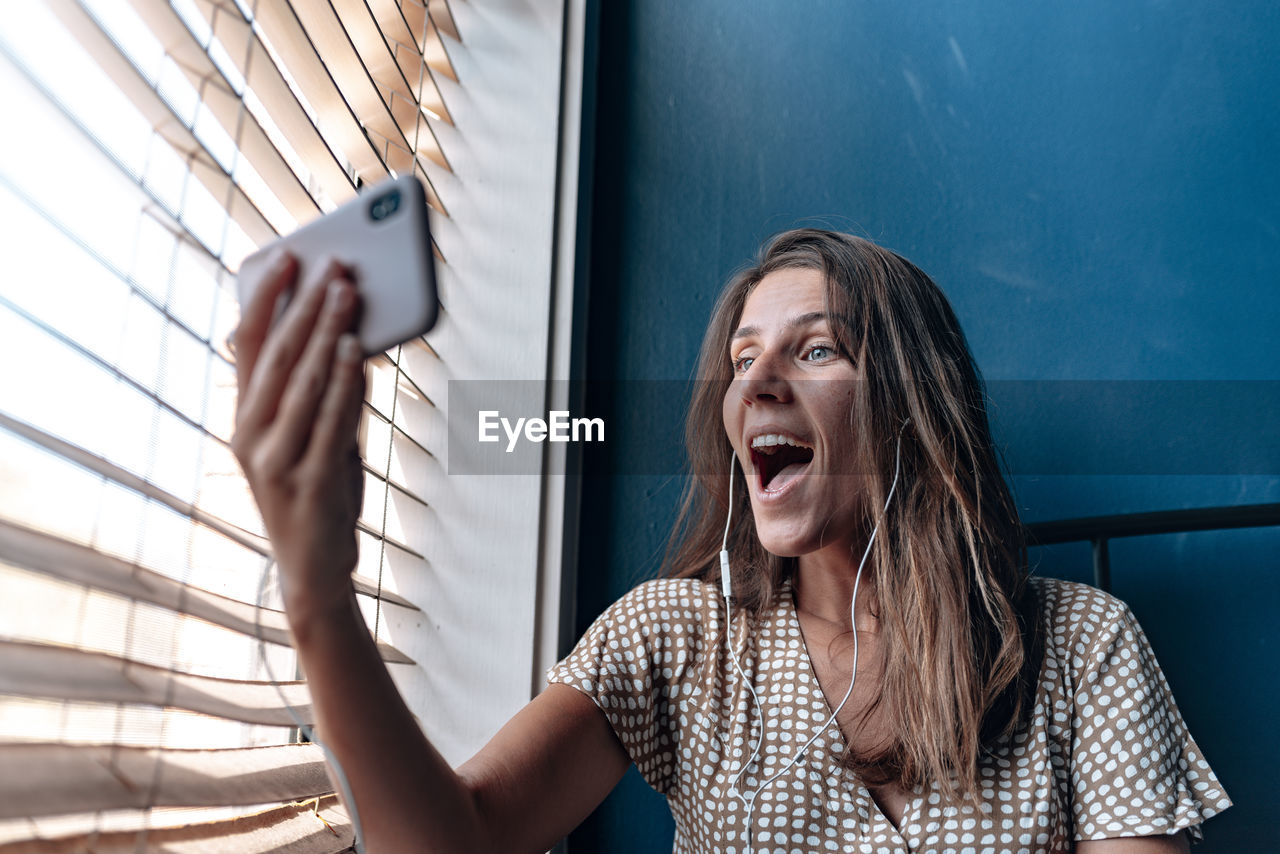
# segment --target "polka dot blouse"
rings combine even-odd
[[[898,828],[881,813],[866,787],[837,761],[844,741],[834,725],[788,768],[788,763],[831,714],[806,652],[789,585],[783,588],[771,611],[752,621],[734,618],[732,644],[762,704],[757,708],[724,647],[724,603],[713,585],[689,579],[664,579],[644,583],[609,608],[588,631],[571,655],[548,672],[549,682],[569,684],[588,696],[603,710],[647,783],[667,797],[676,824],[674,852],[747,852],[748,812],[739,798],[759,790],[750,815],[751,854],[770,852],[935,852],[989,854],[1072,851],[1074,840],[1165,834],[1187,827],[1199,839],[1199,824],[1231,803],[1185,726],[1145,636],[1128,608],[1119,600],[1084,584],[1033,578],[1048,631],[1037,700],[1028,727],[999,743],[980,765],[980,807],[945,805],[938,791],[926,786],[911,792]],[[764,739],[755,762],[748,764],[762,726]]]

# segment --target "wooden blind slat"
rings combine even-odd
[[[216,750],[180,750],[113,746],[0,743],[0,820],[102,810],[163,806],[208,806],[241,805],[300,801],[333,793],[320,746],[311,744]]]
[[[0,411],[0,427],[42,447],[70,461],[151,499],[215,531],[240,545],[266,557],[271,555],[269,543],[267,539],[219,518],[153,484],[141,477],[101,457]],[[357,593],[379,597],[384,601],[414,610],[421,610],[415,603],[389,591],[381,591],[358,577],[352,580]],[[380,538],[383,532],[369,528],[368,533]],[[402,549],[414,553],[409,548],[397,543]]]
[[[341,138],[343,150],[366,183],[384,177],[391,171],[401,174],[412,174],[416,156],[422,154],[443,167],[449,168],[432,130],[429,140],[419,139],[415,149],[394,119],[330,3],[264,3],[257,12],[257,21],[309,102],[328,120],[325,125]],[[441,213],[448,215],[428,174],[421,172],[429,202]]]
[[[415,46],[411,56],[396,57],[394,44],[389,42],[365,0],[331,0],[333,10],[351,45],[374,83],[393,94],[391,99],[383,98],[410,146],[415,142],[421,89],[430,89],[439,98],[434,82]],[[448,169],[447,160],[433,131],[427,128],[428,137],[417,139],[417,151],[425,153],[434,161]]]
[[[266,538],[225,521],[180,498],[139,476],[98,455],[43,431],[21,420],[0,412],[0,427],[48,450],[82,467],[149,498],[215,531],[240,545],[264,556],[272,554]]]
[[[332,74],[338,71],[327,68],[291,5],[286,2],[267,2],[258,5],[255,21],[311,107],[319,115],[326,131],[335,137],[342,153],[353,165],[358,176],[367,183],[375,182],[389,175],[385,162],[361,126],[361,120],[338,87]]]
[[[315,177],[325,194],[337,204],[356,196],[355,184],[289,86],[261,41],[252,30],[250,25],[233,5],[205,0],[192,0],[192,4],[205,20],[235,66],[295,151]],[[376,178],[387,173],[375,167],[370,177]],[[350,157],[349,152],[343,151],[343,156]]]
[[[93,247],[82,240],[81,236],[27,195],[0,176],[0,193],[8,193],[17,202],[27,207],[34,219],[41,220],[60,235],[71,246],[89,256],[109,274],[120,282],[135,297],[194,342],[208,349],[212,357],[226,364],[232,364],[228,354],[204,333],[196,331],[184,318],[178,316],[165,306],[163,300],[141,285],[138,280],[118,268]],[[211,278],[224,274],[226,270],[212,258],[168,217],[162,214],[155,220],[179,241],[178,249],[186,263],[195,264],[206,270]],[[42,326],[49,326],[40,318],[35,318],[24,310],[18,312]],[[159,212],[149,208],[144,214],[151,216]],[[95,359],[95,363],[107,366],[105,360]],[[82,346],[81,351],[87,354],[89,350]]]
[[[401,6],[404,17],[422,53],[424,60],[431,71],[457,82],[457,75],[446,49],[438,27],[433,18],[429,15],[425,6],[412,0],[407,0]]]
[[[457,41],[462,41],[452,10],[450,0],[429,0],[427,5],[430,16],[434,24],[438,27],[440,31]],[[418,0],[407,0],[406,5],[415,4]]]
[[[432,71],[447,77],[457,83],[456,72],[444,41],[441,37],[440,31],[429,17],[426,24],[423,53],[425,62]]]
[[[243,722],[285,727],[313,723],[309,692],[303,682],[280,682],[280,692],[269,682],[222,679],[178,672],[111,655],[46,644],[0,641],[0,693],[64,700],[129,703],[171,707]],[[293,710],[292,715],[281,699],[281,692]]]
[[[174,150],[185,158],[192,173],[214,196],[225,204],[227,212],[254,242],[261,245],[275,238],[278,232],[173,110],[78,0],[45,0],[51,9],[116,85],[133,103],[157,132]]]
[[[299,224],[304,224],[320,212],[319,206],[255,117],[245,107],[231,84],[201,46],[185,23],[166,0],[130,0],[133,7],[202,98],[205,104],[227,134],[238,141],[240,151]]]
[[[94,163],[85,158],[84,168],[103,168],[113,170],[129,185],[128,190],[138,210],[146,213],[174,234],[179,235],[201,254],[225,269],[226,265],[215,250],[199,236],[192,232],[175,212],[147,186],[141,177],[116,158],[114,154],[104,147],[89,128],[57,99],[7,47],[0,37],[0,56],[28,81],[33,88],[56,110],[65,126],[59,128],[63,133],[79,134],[88,144],[84,153],[92,155]],[[40,207],[32,192],[33,186],[0,173],[0,182],[7,186],[13,193],[34,206]],[[105,258],[102,245],[86,242],[96,254]],[[52,221],[58,218],[52,214],[45,214]]]
[[[93,831],[58,837],[0,844],[0,854],[80,854],[91,849],[96,854],[136,854],[140,851],[170,854],[252,854],[287,851],[291,854],[337,854],[351,850],[353,834],[348,816],[335,797],[330,796],[308,802],[289,804],[244,816],[223,820],[147,829],[144,836],[137,830],[106,832]]]
[[[199,618],[239,633],[281,645],[292,645],[284,612],[262,608],[188,585],[115,557],[0,519],[0,554],[4,561],[21,568],[154,604]],[[390,663],[413,663],[412,659],[389,645],[379,642],[382,659]]]
[[[412,42],[415,50],[417,50],[417,40],[420,35],[411,31],[397,0],[368,0],[369,9],[377,22],[382,33],[390,40],[400,42]]]
[[[423,33],[411,31],[399,4],[394,0],[369,0],[368,7],[380,31],[386,39],[397,62],[410,85],[417,93],[419,103],[442,121],[452,125],[454,121],[435,78],[435,71],[429,67],[419,45],[423,38]],[[352,3],[356,0],[344,0]]]
[[[331,2],[291,2],[286,4],[264,4],[257,10],[258,19],[271,42],[284,57],[296,79],[302,84],[303,74],[308,82],[302,86],[309,99],[313,88],[329,109],[337,108],[328,88],[320,80],[321,76],[331,80],[334,90],[359,124],[405,149],[409,149],[409,141],[384,102],[370,73],[366,57],[359,52]]]

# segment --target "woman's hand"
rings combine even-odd
[[[349,605],[350,575],[357,562],[355,524],[360,511],[363,480],[356,436],[364,392],[363,357],[351,329],[357,312],[357,293],[341,265],[330,261],[299,286],[279,321],[272,325],[278,299],[295,285],[299,265],[294,257],[282,252],[264,269],[234,335],[238,389],[235,433],[231,443],[259,506],[280,568],[286,608],[295,631],[313,619]]]

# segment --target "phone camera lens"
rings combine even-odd
[[[396,190],[381,196],[372,202],[369,209],[370,215],[374,222],[381,221],[391,216],[398,210],[400,203],[400,192]]]

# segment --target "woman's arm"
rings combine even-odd
[[[356,314],[356,290],[335,263],[301,286],[277,325],[271,326],[277,299],[295,283],[297,263],[283,254],[262,275],[235,336],[239,393],[234,448],[261,510],[279,568],[286,609],[303,671],[307,674],[319,736],[333,751],[347,776],[370,852],[423,851],[543,851],[584,817],[616,783],[630,762],[602,712],[575,690],[554,685],[514,717],[480,753],[455,773],[426,739],[395,688],[357,606],[350,577],[357,558],[355,528],[360,506],[362,475],[355,439],[364,390],[363,360],[350,329]]]
[[[1186,833],[1181,831],[1171,835],[1108,839],[1079,842],[1076,848],[1077,854],[1189,854],[1190,844]]]
[[[364,828],[369,852],[543,852],[580,822],[617,783],[630,762],[603,713],[586,697],[568,686],[552,685],[521,711],[475,756],[455,773],[426,739],[400,697],[379,656],[352,596],[345,614],[319,622],[298,645],[317,713],[319,735],[343,764]]]

